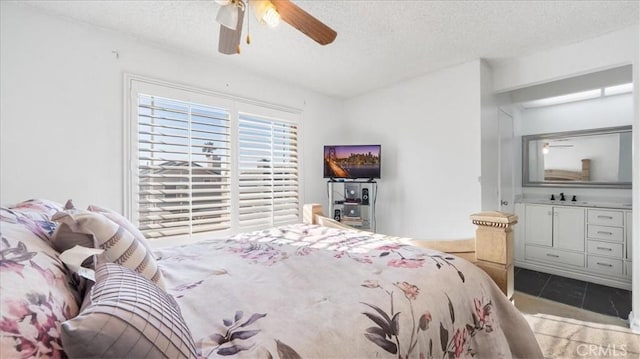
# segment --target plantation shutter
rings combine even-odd
[[[231,213],[230,166],[231,162],[230,127],[230,115],[228,111],[208,106],[148,95],[138,94],[137,110],[138,114],[137,131],[138,140],[137,159],[138,167],[137,200],[139,228],[147,238],[151,238],[191,234],[229,229],[231,225]]]
[[[299,210],[298,155],[298,127],[295,123],[264,118],[240,113],[238,124],[238,171],[239,193],[238,201],[239,209],[239,225],[244,228],[248,227],[269,226],[297,222]]]

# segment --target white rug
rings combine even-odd
[[[542,349],[544,355],[548,358],[640,358],[640,335],[631,332],[626,321],[621,319],[600,314],[537,297],[530,296],[516,291],[514,298],[516,307],[523,313],[531,326]]]

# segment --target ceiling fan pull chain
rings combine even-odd
[[[247,20],[247,34],[246,41],[247,45],[250,45],[251,41],[250,32],[250,6],[245,6],[247,14],[246,18]]]
[[[239,7],[241,11],[246,12],[248,16],[248,8],[244,2],[243,0],[238,0]],[[238,41],[237,50],[237,54],[240,54],[241,52],[241,41]],[[249,24],[248,20],[247,22],[247,26]],[[248,27],[247,29],[247,33],[249,31]]]

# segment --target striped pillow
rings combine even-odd
[[[100,213],[119,225],[127,230],[149,251],[152,256],[151,248],[149,245],[148,241],[144,236],[139,229],[123,216],[117,212],[113,210],[95,205],[89,205],[87,208],[88,211],[93,212]]]
[[[89,235],[93,240],[95,248],[106,250],[103,255],[106,260],[132,269],[164,289],[164,280],[157,263],[151,253],[128,231],[101,214],[87,211],[79,211],[77,212],[58,212],[52,219],[61,223],[53,239],[55,247],[74,247],[68,240],[80,237],[79,234]],[[57,243],[66,243],[61,246]],[[86,246],[86,244],[76,243],[77,244]]]
[[[132,270],[113,263],[98,263],[96,270],[96,282],[79,315],[61,324],[61,339],[66,353],[69,357],[86,358],[194,358],[198,356],[192,336],[173,297],[162,290]]]

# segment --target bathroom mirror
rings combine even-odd
[[[632,176],[632,137],[631,126],[618,127],[568,132],[531,135],[522,137],[522,149],[523,187],[543,186],[570,187],[631,188]]]

